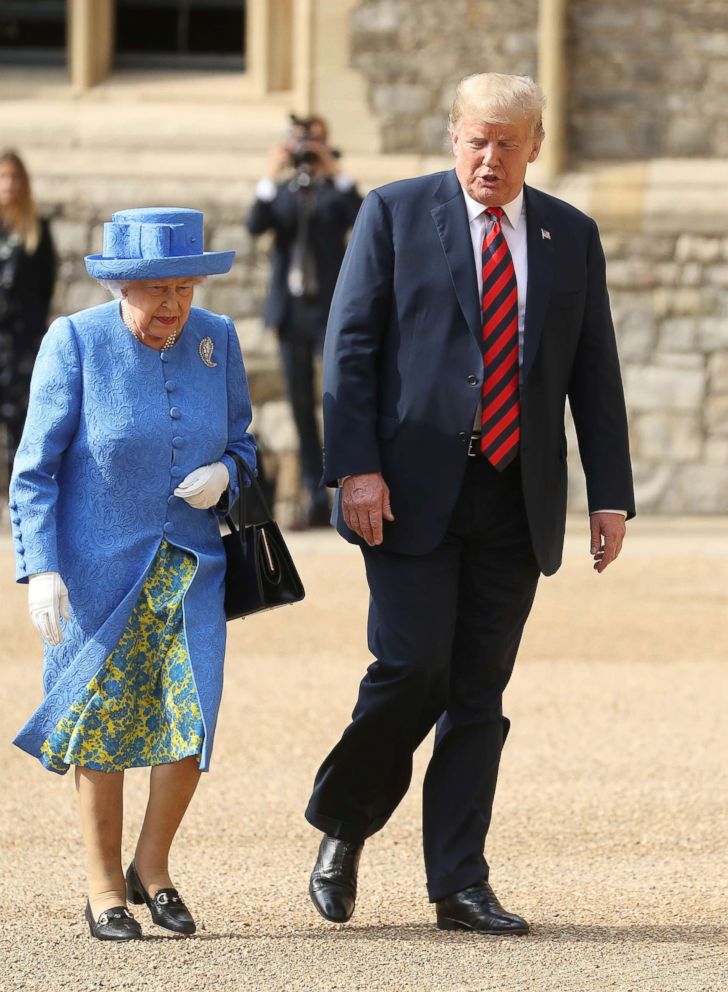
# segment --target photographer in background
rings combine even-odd
[[[282,363],[300,446],[301,478],[307,500],[293,526],[298,529],[328,525],[329,511],[327,492],[320,482],[323,470],[320,435],[316,415],[314,380],[315,359],[321,354],[329,308],[349,234],[362,200],[352,179],[339,168],[339,153],[328,145],[327,123],[320,117],[298,118],[291,114],[291,129],[285,142],[270,149],[268,175],[258,183],[255,202],[247,219],[247,228],[254,236],[272,230],[275,237],[271,255],[271,279],[263,315],[266,326],[278,330]]]

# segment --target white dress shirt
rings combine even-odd
[[[523,366],[523,355],[528,275],[526,204],[522,187],[517,197],[509,203],[502,206],[501,228],[512,258],[517,282],[518,310],[519,366]],[[471,197],[461,184],[468,214],[478,288],[479,298],[482,297],[482,246],[485,233],[495,219],[486,213],[487,208]],[[626,510],[601,510],[591,512],[612,512],[627,516]],[[479,410],[476,416],[476,431],[480,421]]]
[[[256,197],[262,202],[271,202],[276,199],[278,190],[276,183],[271,177],[264,177],[256,184]],[[354,187],[354,180],[342,171],[334,175],[333,179],[333,183],[336,189],[342,193],[347,193]]]

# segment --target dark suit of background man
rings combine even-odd
[[[305,815],[324,834],[309,891],[322,916],[341,923],[354,911],[357,868],[363,842],[385,824],[409,787],[413,751],[436,724],[435,746],[424,780],[423,837],[428,890],[440,928],[525,934],[527,921],[502,909],[490,887],[484,853],[502,747],[509,729],[501,705],[540,573],[553,574],[561,563],[567,498],[565,402],[569,398],[587,482],[594,567],[601,574],[617,555],[634,508],[625,406],[605,280],[605,262],[595,221],[554,197],[523,185],[526,169],[541,149],[543,94],[528,78],[485,74],[469,77],[458,88],[450,122],[455,170],[390,184],[368,194],[353,231],[332,302],[324,353],[325,479],[338,488],[334,515],[340,534],[361,546],[371,595],[368,634],[374,660],[362,681],[352,721],[320,768]]]
[[[315,359],[320,355],[332,296],[346,246],[346,241],[362,201],[353,181],[338,168],[337,154],[327,144],[327,125],[321,117],[294,120],[288,141],[270,150],[268,176],[258,183],[257,197],[247,219],[248,230],[255,236],[270,230],[274,232],[271,279],[264,311],[265,326],[277,328],[284,373],[299,441],[302,484],[308,501],[294,526],[328,526],[330,514],[326,490],[321,481],[323,467],[314,391]]]

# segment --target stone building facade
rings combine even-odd
[[[569,161],[573,166],[588,160],[643,160],[659,157],[728,157],[728,102],[724,99],[728,78],[728,8],[723,0],[662,0],[642,6],[629,0],[600,3],[593,0],[569,0],[564,13],[566,94]],[[351,62],[368,81],[370,106],[382,123],[382,151],[443,151],[443,116],[449,108],[455,83],[466,74],[485,70],[539,76],[539,0],[505,3],[494,0],[361,0],[352,16]]]
[[[728,8],[723,0],[661,0],[648,4],[636,4],[628,0],[612,0],[607,4],[586,0],[570,0],[567,38],[570,54],[569,142],[573,163],[585,159],[633,160],[660,157],[728,157],[728,104],[724,97],[728,80]]]
[[[446,123],[455,84],[467,73],[479,71],[514,72],[535,77],[537,70],[537,38],[534,28],[538,15],[538,0],[504,4],[498,0],[452,0],[444,5],[441,0],[362,0],[352,14],[351,63],[368,82],[370,106],[381,122],[382,152],[418,151],[440,155],[446,147]]]
[[[234,317],[246,353],[255,405],[255,424],[281,482],[282,516],[295,494],[295,441],[278,367],[275,336],[258,319],[268,272],[265,240],[252,242],[241,224],[271,143],[281,137],[288,109],[322,112],[332,122],[334,142],[345,150],[344,165],[364,190],[394,179],[450,167],[445,124],[455,82],[468,72],[490,69],[535,75],[544,82],[550,101],[546,143],[529,179],[598,219],[607,256],[609,285],[627,392],[639,507],[643,513],[728,513],[728,110],[721,94],[728,75],[728,21],[722,0],[661,0],[642,8],[621,0],[606,6],[593,0],[529,0],[508,4],[478,0],[248,0],[248,68],[244,74],[117,71],[109,58],[84,65],[84,16],[112,4],[72,0],[76,21],[73,77],[27,69],[2,73],[0,95],[6,141],[19,147],[31,167],[39,199],[52,218],[62,261],[55,311],[68,312],[104,299],[84,274],[81,256],[101,245],[101,224],[112,210],[152,202],[205,209],[209,245],[239,249],[233,273],[200,287],[200,302]],[[584,489],[571,436],[572,509],[584,509]]]

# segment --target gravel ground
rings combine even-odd
[[[9,744],[1,746],[3,859],[0,892],[0,990],[233,992],[237,990],[409,990],[505,992],[721,992],[728,987],[726,860],[728,521],[645,521],[633,523],[622,559],[602,578],[590,572],[583,521],[573,522],[563,571],[541,586],[506,702],[513,726],[504,757],[488,851],[496,890],[505,905],[532,921],[532,934],[524,939],[438,933],[425,894],[419,830],[419,788],[430,743],[418,752],[413,788],[387,828],[367,844],[361,866],[359,906],[349,926],[326,925],[309,904],[306,884],[319,838],[301,816],[314,771],[348,719],[363,666],[366,593],[359,556],[332,534],[298,535],[290,540],[309,594],[301,606],[231,625],[226,686],[212,771],[204,778],[174,850],[173,875],[201,925],[197,937],[185,940],[162,936],[139,909],[147,940],[117,947],[91,940],[82,919],[84,884],[71,778],[53,776]],[[2,739],[8,740],[39,698],[39,648],[25,612],[25,590],[14,585],[9,541],[0,541],[0,660],[3,666]],[[139,769],[128,774],[126,855],[140,824],[147,773]]]

